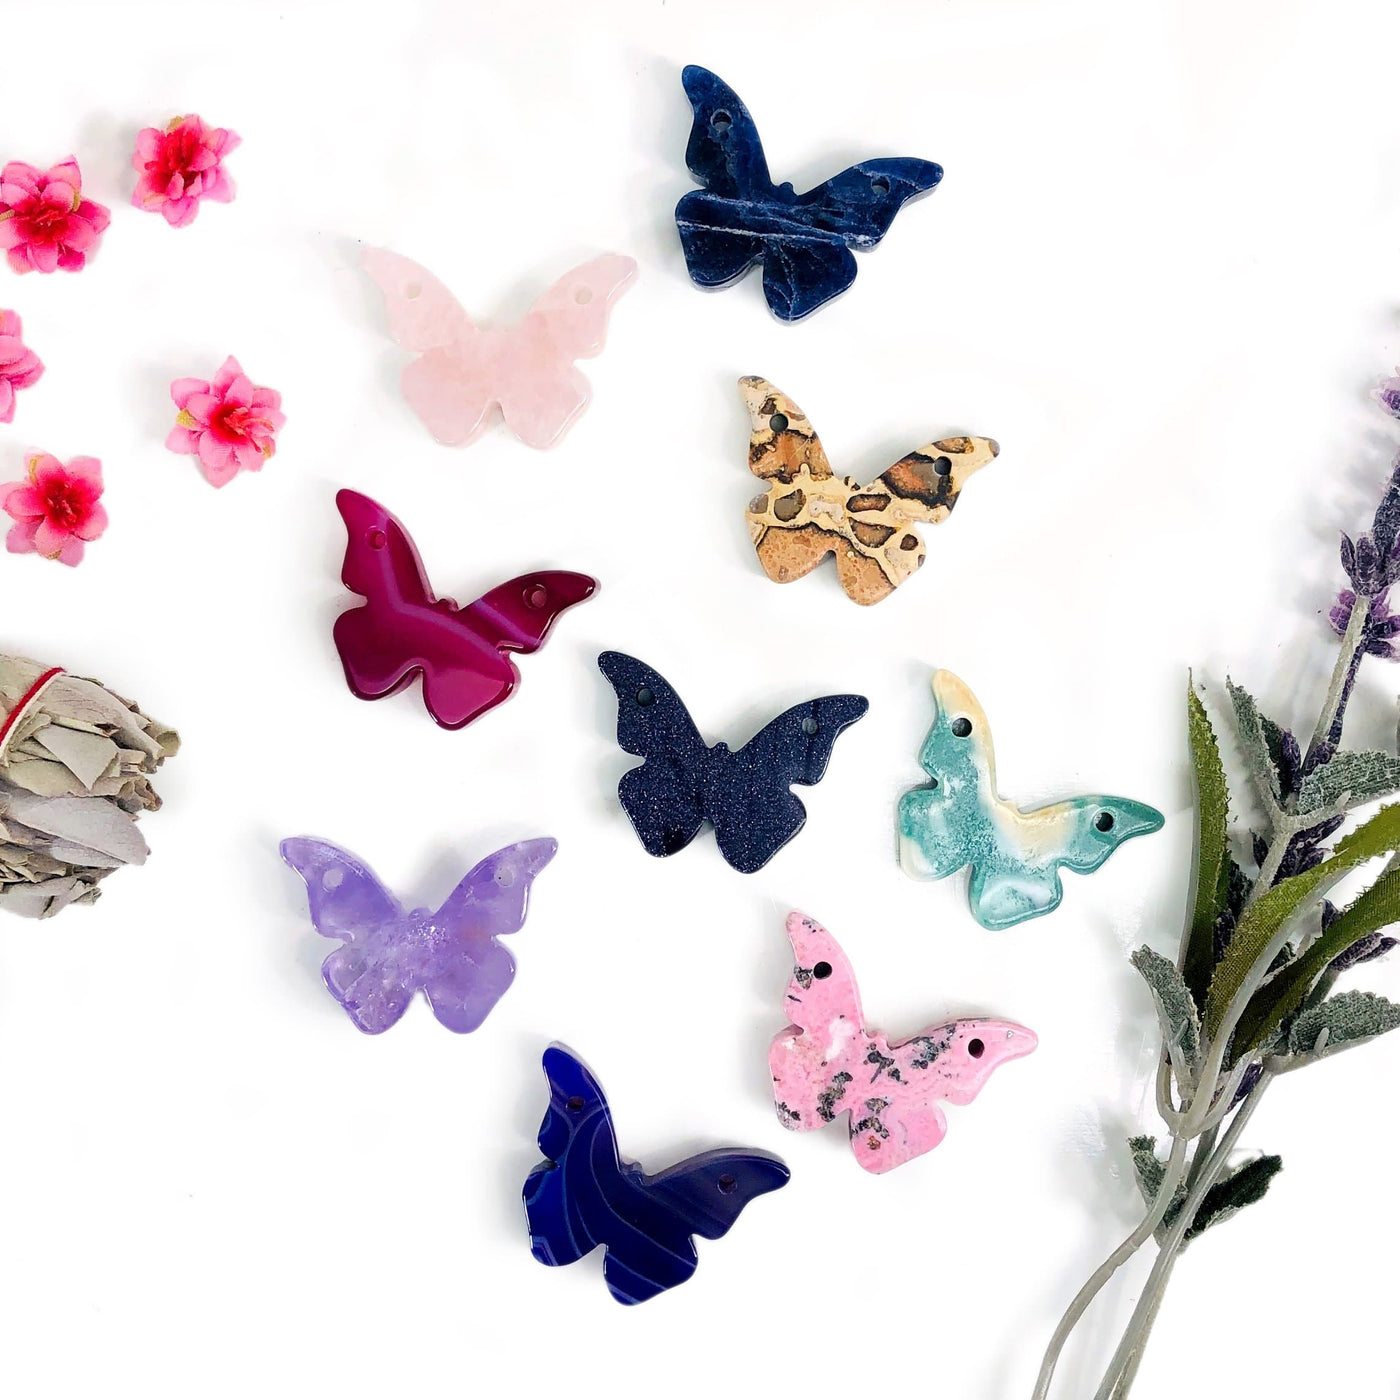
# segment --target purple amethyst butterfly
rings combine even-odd
[[[417,990],[422,988],[437,1019],[450,1030],[463,1034],[478,1028],[514,979],[516,962],[498,939],[523,927],[532,881],[557,852],[557,842],[549,837],[523,841],[503,848],[476,864],[435,912],[422,907],[407,912],[361,859],[330,842],[307,836],[282,841],[280,855],[306,882],[312,922],[321,935],[343,941],[323,962],[322,971],[327,987],[361,1031],[377,1035],[398,1022]]]

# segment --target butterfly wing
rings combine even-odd
[[[607,1240],[613,1215],[607,1204],[622,1178],[608,1104],[598,1083],[583,1063],[563,1046],[550,1045],[542,1061],[551,1097],[537,1140],[546,1160],[531,1172],[524,1186],[524,1199],[534,1258],[552,1267],[574,1262]]]
[[[510,953],[497,940],[522,928],[533,880],[557,852],[557,842],[549,837],[509,845],[485,858],[465,876],[434,916],[437,936],[447,951],[423,984],[435,1017],[452,1032],[466,1033],[477,1029],[513,981],[516,965]]]
[[[619,783],[619,799],[645,849],[654,856],[671,855],[688,844],[702,826],[705,815],[703,792],[709,752],[683,703],[666,680],[639,660],[616,651],[601,654],[598,665],[616,693],[618,705],[618,742],[625,752],[643,757],[645,763],[626,772]]]
[[[826,696],[793,707],[768,724],[742,748],[730,756],[720,779],[711,783],[706,794],[706,813],[715,826],[718,845],[727,862],[742,873],[751,873],[766,864],[805,824],[806,807],[789,789],[792,784],[814,785],[823,777],[838,735],[866,713],[869,701],[857,695]]]
[[[447,287],[416,262],[387,250],[368,248],[362,256],[362,264],[383,293],[391,336],[401,347],[421,354],[402,372],[401,387],[406,401],[437,440],[446,445],[462,445],[481,433],[494,400],[495,375],[484,337]]]
[[[461,610],[460,616],[488,645],[503,650],[532,654],[542,645],[559,617],[566,609],[590,598],[599,586],[597,580],[584,574],[561,571],[542,571],[517,577],[497,586]]]
[[[865,161],[850,167],[798,198],[797,206],[816,228],[837,234],[847,246],[862,249],[875,247],[888,231],[899,211],[907,202],[936,188],[944,173],[937,163],[915,158],[897,157]]]
[[[983,860],[998,847],[998,831],[1010,829],[1015,811],[1008,813],[997,797],[994,749],[985,713],[968,687],[949,671],[939,670],[933,677],[936,716],[919,754],[919,762],[932,780],[930,786],[904,794],[897,809],[901,865],[911,877],[940,879],[979,859]]]
[[[371,1035],[386,1030],[402,1016],[412,996],[399,985],[386,986],[377,971],[376,951],[382,952],[385,932],[406,917],[403,908],[370,868],[356,856],[330,842],[307,837],[285,839],[279,847],[282,859],[300,875],[306,884],[312,924],[322,936],[344,940],[322,963],[324,983],[360,1029]]]
[[[851,248],[872,249],[884,236],[902,206],[911,199],[932,189],[942,177],[941,167],[931,162],[906,157],[867,161],[851,167],[798,198],[781,226],[776,226],[764,239],[764,292],[771,310],[783,321],[799,321],[849,288],[858,271]]]
[[[847,1091],[858,1075],[864,1032],[858,987],[852,967],[836,940],[816,922],[794,911],[787,919],[787,930],[795,962],[785,995],[785,1010],[791,1022],[770,1043],[769,1063],[779,1121],[792,1130],[807,1131],[822,1127],[853,1103]]]
[[[882,1174],[938,1146],[947,1132],[946,1117],[936,1103],[910,1101],[898,1095],[897,1086],[891,1091],[869,1092],[851,1103],[850,1140],[853,1153],[861,1166],[872,1173]]]
[[[575,359],[595,357],[602,349],[612,307],[633,282],[638,267],[632,258],[612,254],[600,256],[568,272],[542,294],[520,324],[500,336],[497,382],[503,417],[513,432],[527,445],[542,450],[556,445],[589,403],[591,392],[588,381],[574,365]]]

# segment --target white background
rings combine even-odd
[[[1053,1319],[1138,1212],[1122,1139],[1156,1127],[1147,1090],[1156,1032],[1126,954],[1143,939],[1173,949],[1185,911],[1192,832],[1182,706],[1188,665],[1218,690],[1228,667],[1282,719],[1309,729],[1333,651],[1318,614],[1337,585],[1336,533],[1367,523],[1398,435],[1364,394],[1400,352],[1400,119],[1393,92],[1400,10],[1364,0],[790,3],[14,3],[4,3],[0,156],[47,165],[73,151],[113,226],[83,274],[0,278],[48,372],[0,435],[0,479],[19,477],[26,446],[103,459],[112,526],[79,569],[0,555],[3,645],[104,679],[183,731],[185,751],[161,773],[149,866],[113,877],[98,907],[0,929],[0,1391],[27,1397],[610,1393],[1027,1396]],[[1193,1248],[1178,1269],[1135,1394],[1400,1394],[1392,1324],[1396,1201],[1398,1036],[1275,1086],[1246,1139],[1286,1161],[1268,1200]],[[764,1064],[789,966],[782,920],[796,906],[830,926],[857,965],[870,1022],[900,1036],[955,1013],[1000,1014],[1039,1031],[1039,1053],[1000,1072],[935,1153],[880,1179],[859,1171],[840,1131],[790,1136],[774,1120]],[[518,1197],[546,1099],[538,1055],[556,1037],[592,1063],[613,1102],[624,1150],[653,1169],[716,1142],[783,1153],[792,1185],[752,1206],[684,1288],[630,1311],[609,1300],[596,1259],[551,1272],[530,1259]],[[756,279],[708,296],[688,282],[672,220],[691,115],[678,76],[687,61],[715,68],[755,113],[775,176],[805,188],[861,156],[922,155],[945,165],[944,185],[901,215],[849,294],[794,328],[769,317]],[[359,851],[406,900],[434,904],[483,853],[544,832],[561,842],[514,948],[519,978],[480,1033],[455,1038],[420,1003],[386,1036],[361,1036],[318,982],[319,941],[277,840],[306,831]],[[367,241],[423,260],[480,320],[516,318],[549,280],[600,250],[632,253],[641,269],[588,373],[596,400],[559,450],[536,455],[499,427],[465,451],[437,447],[397,397],[398,352],[356,254]],[[340,484],[371,492],[407,521],[439,591],[465,599],[522,570],[557,565],[598,575],[599,597],[565,617],[510,703],[459,734],[437,730],[413,693],[368,706],[348,695],[331,642],[344,533],[332,499]],[[639,654],[675,683],[708,738],[739,743],[783,707],[822,692],[860,690],[871,712],[841,740],[801,836],[756,876],[732,873],[707,835],[665,862],[645,856],[616,804],[615,703],[593,660],[607,646]],[[967,914],[962,879],[915,884],[895,864],[893,804],[916,781],[935,664],[959,671],[990,713],[1005,792],[1026,804],[1102,789],[1156,803],[1168,824],[1068,888],[1059,913],[992,936]],[[866,479],[930,437],[973,430],[1004,446],[930,543],[923,573],[873,611],[848,603],[829,568],[781,591],[760,573],[745,530],[747,423],[733,381],[767,375],[810,414],[838,469]],[[227,353],[283,394],[288,423],[271,466],[218,492],[165,448],[172,378],[212,374]],[[236,198],[179,232],[129,206],[136,130],[188,110],[240,131]],[[1085,1396],[1130,1308],[1145,1258],[1097,1308],[1060,1394]],[[1367,665],[1348,738],[1389,743],[1399,672]],[[1350,979],[1400,995],[1400,961]]]

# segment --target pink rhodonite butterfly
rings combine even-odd
[[[864,1026],[858,988],[851,965],[832,935],[815,922],[794,911],[786,923],[796,962],[785,999],[792,1023],[771,1041],[769,1062],[779,1120],[790,1130],[814,1130],[848,1113],[851,1146],[860,1165],[872,1173],[883,1173],[938,1146],[948,1127],[937,1100],[963,1105],[972,1102],[997,1066],[1030,1053],[1038,1042],[1032,1031],[1010,1022],[976,1019],[954,1020],[895,1043]]]
[[[603,346],[611,308],[634,279],[638,265],[628,256],[605,254],[568,272],[541,295],[519,324],[506,328],[479,328],[444,284],[416,262],[391,251],[369,248],[363,253],[363,266],[383,291],[391,335],[400,346],[420,356],[404,368],[400,382],[405,399],[436,440],[448,446],[470,443],[485,429],[492,406],[498,404],[506,423],[527,446],[543,449],[557,444],[590,400],[590,385],[573,361],[598,355]]]

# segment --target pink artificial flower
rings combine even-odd
[[[147,127],[138,134],[136,150],[131,162],[140,176],[131,203],[141,209],[161,212],[172,227],[182,227],[194,221],[201,199],[231,202],[236,189],[222,167],[221,160],[238,146],[242,139],[233,131],[207,126],[197,114],[174,118],[164,131]]]
[[[12,423],[15,410],[15,392],[36,382],[43,373],[44,366],[37,356],[21,341],[22,327],[20,317],[16,312],[0,309],[0,423]]]
[[[89,457],[78,457],[66,466],[50,454],[35,452],[28,458],[28,480],[0,488],[0,507],[16,521],[7,536],[7,547],[10,553],[36,553],[73,567],[83,559],[85,542],[99,538],[108,526],[108,516],[100,501],[103,490],[100,460]]]
[[[225,486],[240,470],[257,471],[275,452],[275,435],[285,422],[279,392],[252,384],[235,358],[229,356],[211,383],[192,378],[178,379],[171,384],[171,397],[179,409],[176,426],[167,437],[166,447],[175,453],[197,455],[205,477],[215,488]]]
[[[0,249],[6,250],[11,267],[20,274],[33,270],[49,273],[59,268],[72,271],[82,270],[89,254],[95,250],[109,222],[109,209],[82,196],[80,171],[75,158],[70,157],[45,173],[23,162],[10,162],[0,169]]]

